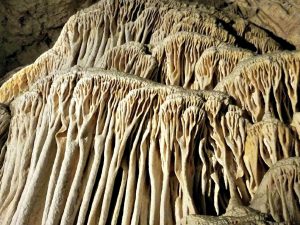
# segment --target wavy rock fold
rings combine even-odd
[[[286,48],[264,30],[238,16],[196,3],[184,3],[177,1],[135,0],[129,1],[103,0],[69,18],[53,48],[42,55],[32,64],[17,72],[0,87],[0,223],[24,225],[91,224],[266,224],[296,224],[300,223],[299,158],[300,125],[298,95],[299,91],[300,59],[298,51],[281,51]]]

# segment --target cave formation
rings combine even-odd
[[[41,55],[35,62],[12,74],[0,89],[0,224],[24,225],[123,224],[300,224],[300,119],[298,97],[300,90],[300,52],[296,50],[291,51],[280,38],[232,11],[221,10],[194,2],[147,0],[101,0],[95,4],[78,12],[67,21],[53,47]]]

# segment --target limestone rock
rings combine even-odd
[[[4,203],[1,208],[1,220],[5,224],[27,224],[54,223],[73,224],[78,214],[78,223],[82,225],[86,221],[104,224],[108,221],[116,222],[121,218],[124,224],[136,221],[143,223],[178,223],[183,216],[203,210],[202,204],[207,204],[205,198],[197,203],[193,193],[198,189],[207,199],[213,191],[216,195],[214,204],[217,212],[226,206],[226,198],[222,200],[224,205],[218,204],[218,198],[225,198],[219,192],[225,188],[217,178],[222,176],[217,168],[221,166],[214,157],[213,149],[208,148],[206,142],[210,132],[214,132],[215,126],[211,130],[205,127],[206,110],[205,103],[211,105],[210,101],[229,103],[220,93],[189,91],[181,88],[161,85],[137,77],[111,71],[93,70],[74,70],[64,74],[39,80],[31,89],[11,102],[12,124],[20,123],[11,127],[7,151],[12,154],[7,156],[3,165],[3,173],[0,197]],[[18,166],[17,170],[10,170],[13,161]],[[19,129],[23,129],[22,138],[18,139]],[[224,180],[230,179],[230,174],[226,173]],[[206,112],[214,117],[214,111]],[[203,180],[198,177],[202,173]],[[90,214],[86,212],[90,206]],[[201,184],[205,179],[207,184]],[[13,177],[12,182],[7,181]]]
[[[252,52],[241,48],[236,48],[230,45],[219,45],[206,49],[201,56],[197,62],[195,66],[195,80],[193,88],[202,90],[207,89],[212,89],[223,79],[228,76],[241,60],[254,56]]]
[[[295,156],[299,156],[298,141],[299,139],[295,136],[290,128],[281,122],[276,119],[272,118],[265,118],[260,122],[256,123],[248,127],[247,133],[247,137],[245,143],[245,149],[244,160],[248,171],[250,176],[247,184],[250,194],[253,195],[265,174],[276,162],[282,159],[286,159]]]
[[[239,9],[242,14],[254,23],[271,31],[280,37],[288,41],[294,45],[298,48],[300,47],[299,21],[300,21],[299,11],[300,9],[300,2],[297,0],[285,0],[287,1],[279,0],[268,0],[264,1],[254,0],[250,1],[244,0],[234,1],[235,7]]]
[[[98,62],[94,62],[95,67],[97,67],[108,70],[116,70],[153,80],[155,79],[157,70],[158,64],[157,60],[151,55],[146,53],[147,47],[143,45],[136,42],[128,42],[128,43],[113,48],[105,54],[102,57]]]
[[[255,25],[248,22],[243,19],[236,19],[236,20],[233,26],[236,30],[238,34],[245,38],[250,44],[254,45],[255,49],[256,52],[261,53],[267,53],[279,50],[281,49],[280,44],[272,38],[271,38],[267,32]]]
[[[300,174],[299,169],[299,158],[297,157],[295,158],[291,158],[280,161],[273,166],[264,177],[249,207],[251,207],[264,213],[269,213],[276,221],[280,221],[284,220],[292,224],[298,224],[300,220],[299,215],[299,182],[298,178]]]
[[[214,90],[223,91],[233,96],[241,107],[248,111],[251,116],[253,121],[260,121],[265,114],[271,113],[274,117],[286,122],[291,121],[294,113],[298,112],[298,93],[300,68],[299,51],[290,52],[282,52],[269,54],[253,57],[238,64],[232,73],[220,82],[215,88]],[[279,104],[282,102],[286,102],[286,104]]]
[[[205,49],[210,47],[219,45],[220,41],[211,37],[200,35],[196,33],[188,32],[179,32],[174,35],[171,35],[166,38],[158,45],[153,49],[153,54],[159,63],[159,74],[158,81],[169,85],[177,85],[182,86],[185,88],[192,89],[195,71],[195,65],[198,60]],[[191,48],[193,49],[191,52]]]
[[[40,76],[44,76],[56,70],[65,69],[77,65],[84,67],[92,67],[107,51],[116,46],[132,41],[140,42],[143,44],[155,43],[154,39],[158,40],[167,39],[173,39],[167,37],[176,24],[175,21],[179,22],[186,17],[196,17],[196,21],[187,19],[187,23],[193,26],[193,23],[203,24],[203,18],[210,18],[201,28],[194,30],[203,34],[216,37],[216,41],[226,41],[231,44],[235,39],[228,33],[234,30],[235,35],[240,41],[236,44],[250,41],[254,46],[254,50],[261,52],[278,50],[279,44],[272,38],[273,44],[268,45],[270,37],[261,29],[257,27],[250,30],[251,36],[243,35],[245,29],[248,30],[244,24],[238,26],[230,24],[230,20],[220,12],[196,4],[188,5],[174,1],[166,1],[165,3],[155,0],[149,0],[145,1],[137,0],[126,3],[116,1],[114,5],[107,0],[103,0],[87,9],[81,11],[71,17],[64,27],[57,41],[51,50],[45,53],[35,61],[35,63],[15,74],[11,80],[18,84],[7,83],[1,87],[3,95],[0,96],[2,102],[11,101],[14,95],[27,89],[29,85],[36,81]],[[213,46],[206,43],[206,48]],[[158,31],[163,35],[156,35]],[[222,24],[226,25],[223,29]],[[180,13],[177,12],[180,7]],[[236,24],[242,24],[238,21]],[[217,16],[215,20],[213,16]],[[202,46],[202,51],[205,50]],[[154,38],[157,36],[161,38]]]
[[[0,105],[0,119],[1,117],[0,124],[0,182],[1,184],[1,179],[4,173],[3,168],[7,147],[6,143],[8,135],[8,129],[10,122],[10,118],[11,120],[10,114],[6,107],[4,105]]]
[[[77,13],[69,19],[53,48],[42,55],[32,64],[15,73],[0,88],[0,102],[7,105],[11,111],[0,105],[0,223],[24,225],[85,224],[180,224],[273,224],[298,223],[300,210],[298,206],[298,158],[299,154],[300,128],[298,94],[300,67],[299,52],[281,51],[284,47],[266,31],[238,16],[223,12],[194,2],[146,0],[119,1],[115,0],[101,0],[96,4]]]
[[[224,224],[228,225],[235,224],[241,225],[243,224],[250,225],[275,225],[284,224],[282,223],[277,223],[272,220],[268,215],[255,210],[249,207],[242,206],[235,202],[231,202],[232,205],[228,207],[228,208],[225,214],[219,217],[208,216],[190,215],[184,219],[183,219],[182,223],[188,225],[211,225],[209,224],[218,225]]]
[[[89,6],[95,2],[94,0],[63,0],[65,1],[53,0],[39,1],[35,0],[27,2],[16,0],[9,1],[0,1],[0,75],[1,77],[6,73],[18,67],[27,65],[31,63],[41,54],[52,47],[60,33],[63,26],[70,16],[76,12],[76,11]]]

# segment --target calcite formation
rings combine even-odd
[[[268,54],[256,56],[242,62],[235,67],[234,71],[215,87],[215,89],[227,93],[235,98],[238,104],[248,112],[254,122],[261,121],[264,115],[269,114],[285,122],[291,122],[293,116],[298,110],[298,88],[299,82],[300,60],[299,62],[300,54],[299,50],[292,52],[277,52],[272,54]],[[286,104],[282,104],[283,101]]]
[[[297,172],[299,169],[299,157],[282,160],[273,165],[270,169],[266,174],[260,184],[255,196],[252,200],[250,206],[254,209],[261,211],[261,212],[271,214],[273,218],[278,221],[287,221],[287,223],[298,223],[299,219],[299,206],[298,201],[300,188],[298,179],[299,173]],[[264,192],[266,189],[270,190],[266,193]]]
[[[94,5],[79,12],[70,18],[53,48],[42,55],[32,64],[15,73],[0,88],[0,224],[36,225],[81,224],[299,224],[300,176],[299,162],[300,119],[298,98],[300,67],[300,52],[287,50],[264,30],[238,16],[196,3],[186,3],[179,1],[138,0],[124,1],[102,0]]]
[[[254,56],[252,52],[245,49],[235,47],[231,45],[226,45],[222,44],[224,45],[215,46],[205,49],[203,53],[196,63],[195,68],[195,85],[199,85],[193,87],[194,89],[207,90],[212,90],[217,84],[231,73],[233,69],[237,66],[238,62],[244,59]]]

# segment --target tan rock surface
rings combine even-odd
[[[264,177],[257,191],[255,196],[251,202],[250,207],[251,207],[264,213],[269,213],[276,221],[280,221],[284,220],[290,223],[294,224],[298,224],[300,221],[299,212],[298,214],[299,206],[300,192],[299,175],[299,157],[291,158],[280,161],[273,166]],[[267,193],[264,192],[268,189]]]
[[[298,50],[300,47],[300,31],[299,33],[300,25],[300,13],[299,15],[300,7],[300,0],[239,0],[237,1],[233,1],[235,5],[245,17],[246,17],[252,22],[271,31],[278,36],[286,40],[297,47]]]
[[[77,224],[255,224],[297,224],[300,211],[298,205],[298,158],[299,154],[300,126],[298,95],[299,91],[300,61],[299,52],[277,51],[284,48],[264,30],[241,18],[194,2],[188,4],[184,2],[149,0],[117,1],[103,0],[69,18],[53,48],[42,55],[32,64],[18,71],[0,87],[0,102],[9,106],[10,112],[4,106],[0,106],[0,224],[36,225]],[[280,186],[285,181],[288,188]]]
[[[233,96],[241,107],[249,112],[253,121],[260,121],[264,115],[270,113],[275,117],[286,122],[291,121],[294,113],[298,112],[298,97],[300,62],[300,51],[295,51],[291,52],[286,51],[257,56],[244,61],[238,65],[231,74],[224,79],[216,86],[215,90],[223,91]],[[285,104],[280,103],[285,102]]]
[[[248,42],[254,46],[254,50],[261,52],[278,50],[279,44],[273,40],[269,43],[270,38],[265,31],[257,27],[250,29],[244,23],[238,22],[231,26],[230,21],[226,16],[214,9],[204,7],[203,5],[198,6],[197,4],[188,5],[183,3],[166,1],[165,3],[158,1],[147,1],[143,4],[138,0],[124,4],[120,2],[113,4],[105,1],[101,1],[87,9],[79,12],[70,18],[64,27],[60,36],[52,49],[48,51],[36,60],[34,64],[27,67],[15,74],[11,81],[14,80],[16,84],[8,82],[1,87],[3,93],[0,97],[2,102],[11,101],[14,95],[26,89],[41,76],[44,76],[56,70],[68,68],[72,66],[77,65],[84,67],[90,67],[102,57],[104,53],[116,46],[132,41],[140,42],[143,44],[149,44],[161,27],[163,28],[162,37],[157,40],[169,39],[168,35],[176,24],[174,21],[180,22],[184,17],[192,16],[200,19],[198,23],[202,23],[202,18],[216,16],[220,22],[219,27],[224,23],[231,29],[235,30],[235,34],[241,44]],[[230,44],[232,39],[227,39],[228,32],[225,28],[218,28],[219,31],[223,31],[225,35],[216,33],[209,23],[205,34],[219,37],[222,40],[229,40]],[[244,35],[246,29],[250,35]],[[114,15],[118,11],[120,15]],[[182,14],[177,12],[182,10]],[[165,26],[165,21],[169,21]],[[213,46],[207,45],[206,48]]]
[[[181,88],[161,85],[120,73],[99,70],[89,71],[84,70],[60,75],[52,81],[51,78],[41,80],[32,89],[14,100],[11,104],[13,117],[11,123],[21,123],[12,127],[7,151],[12,153],[6,158],[3,168],[4,172],[0,194],[3,204],[1,208],[1,221],[5,224],[38,224],[43,223],[48,224],[57,223],[60,217],[60,223],[67,224],[75,223],[77,213],[79,224],[89,221],[104,224],[108,221],[117,221],[121,218],[124,224],[138,222],[143,223],[171,223],[179,222],[183,216],[205,210],[201,205],[206,202],[195,202],[193,191],[196,185],[207,199],[213,192],[215,196],[215,210],[224,209],[224,205],[219,205],[218,198],[223,198],[220,192],[224,188],[217,177],[221,175],[217,168],[224,162],[220,159],[209,158],[213,151],[205,146],[210,132],[214,133],[214,126],[209,130],[204,124],[206,112],[212,119],[217,112],[210,110],[212,104],[228,104],[227,98],[217,93],[185,90]],[[9,170],[12,161],[19,166],[14,170]],[[23,129],[23,138],[18,139],[19,129]],[[224,181],[231,180],[230,174],[225,174]],[[202,172],[203,179],[199,179],[196,171]],[[203,162],[206,168],[201,170]],[[90,206],[90,215],[86,212]],[[99,180],[95,180],[98,172]],[[207,184],[201,184],[205,179]],[[215,174],[210,178],[209,174]]]
[[[255,55],[251,52],[241,48],[237,48],[230,45],[219,45],[206,49],[201,56],[197,62],[195,66],[195,80],[193,89],[200,89],[202,90],[207,89],[211,90],[222,80],[228,76],[241,60],[248,58]]]

